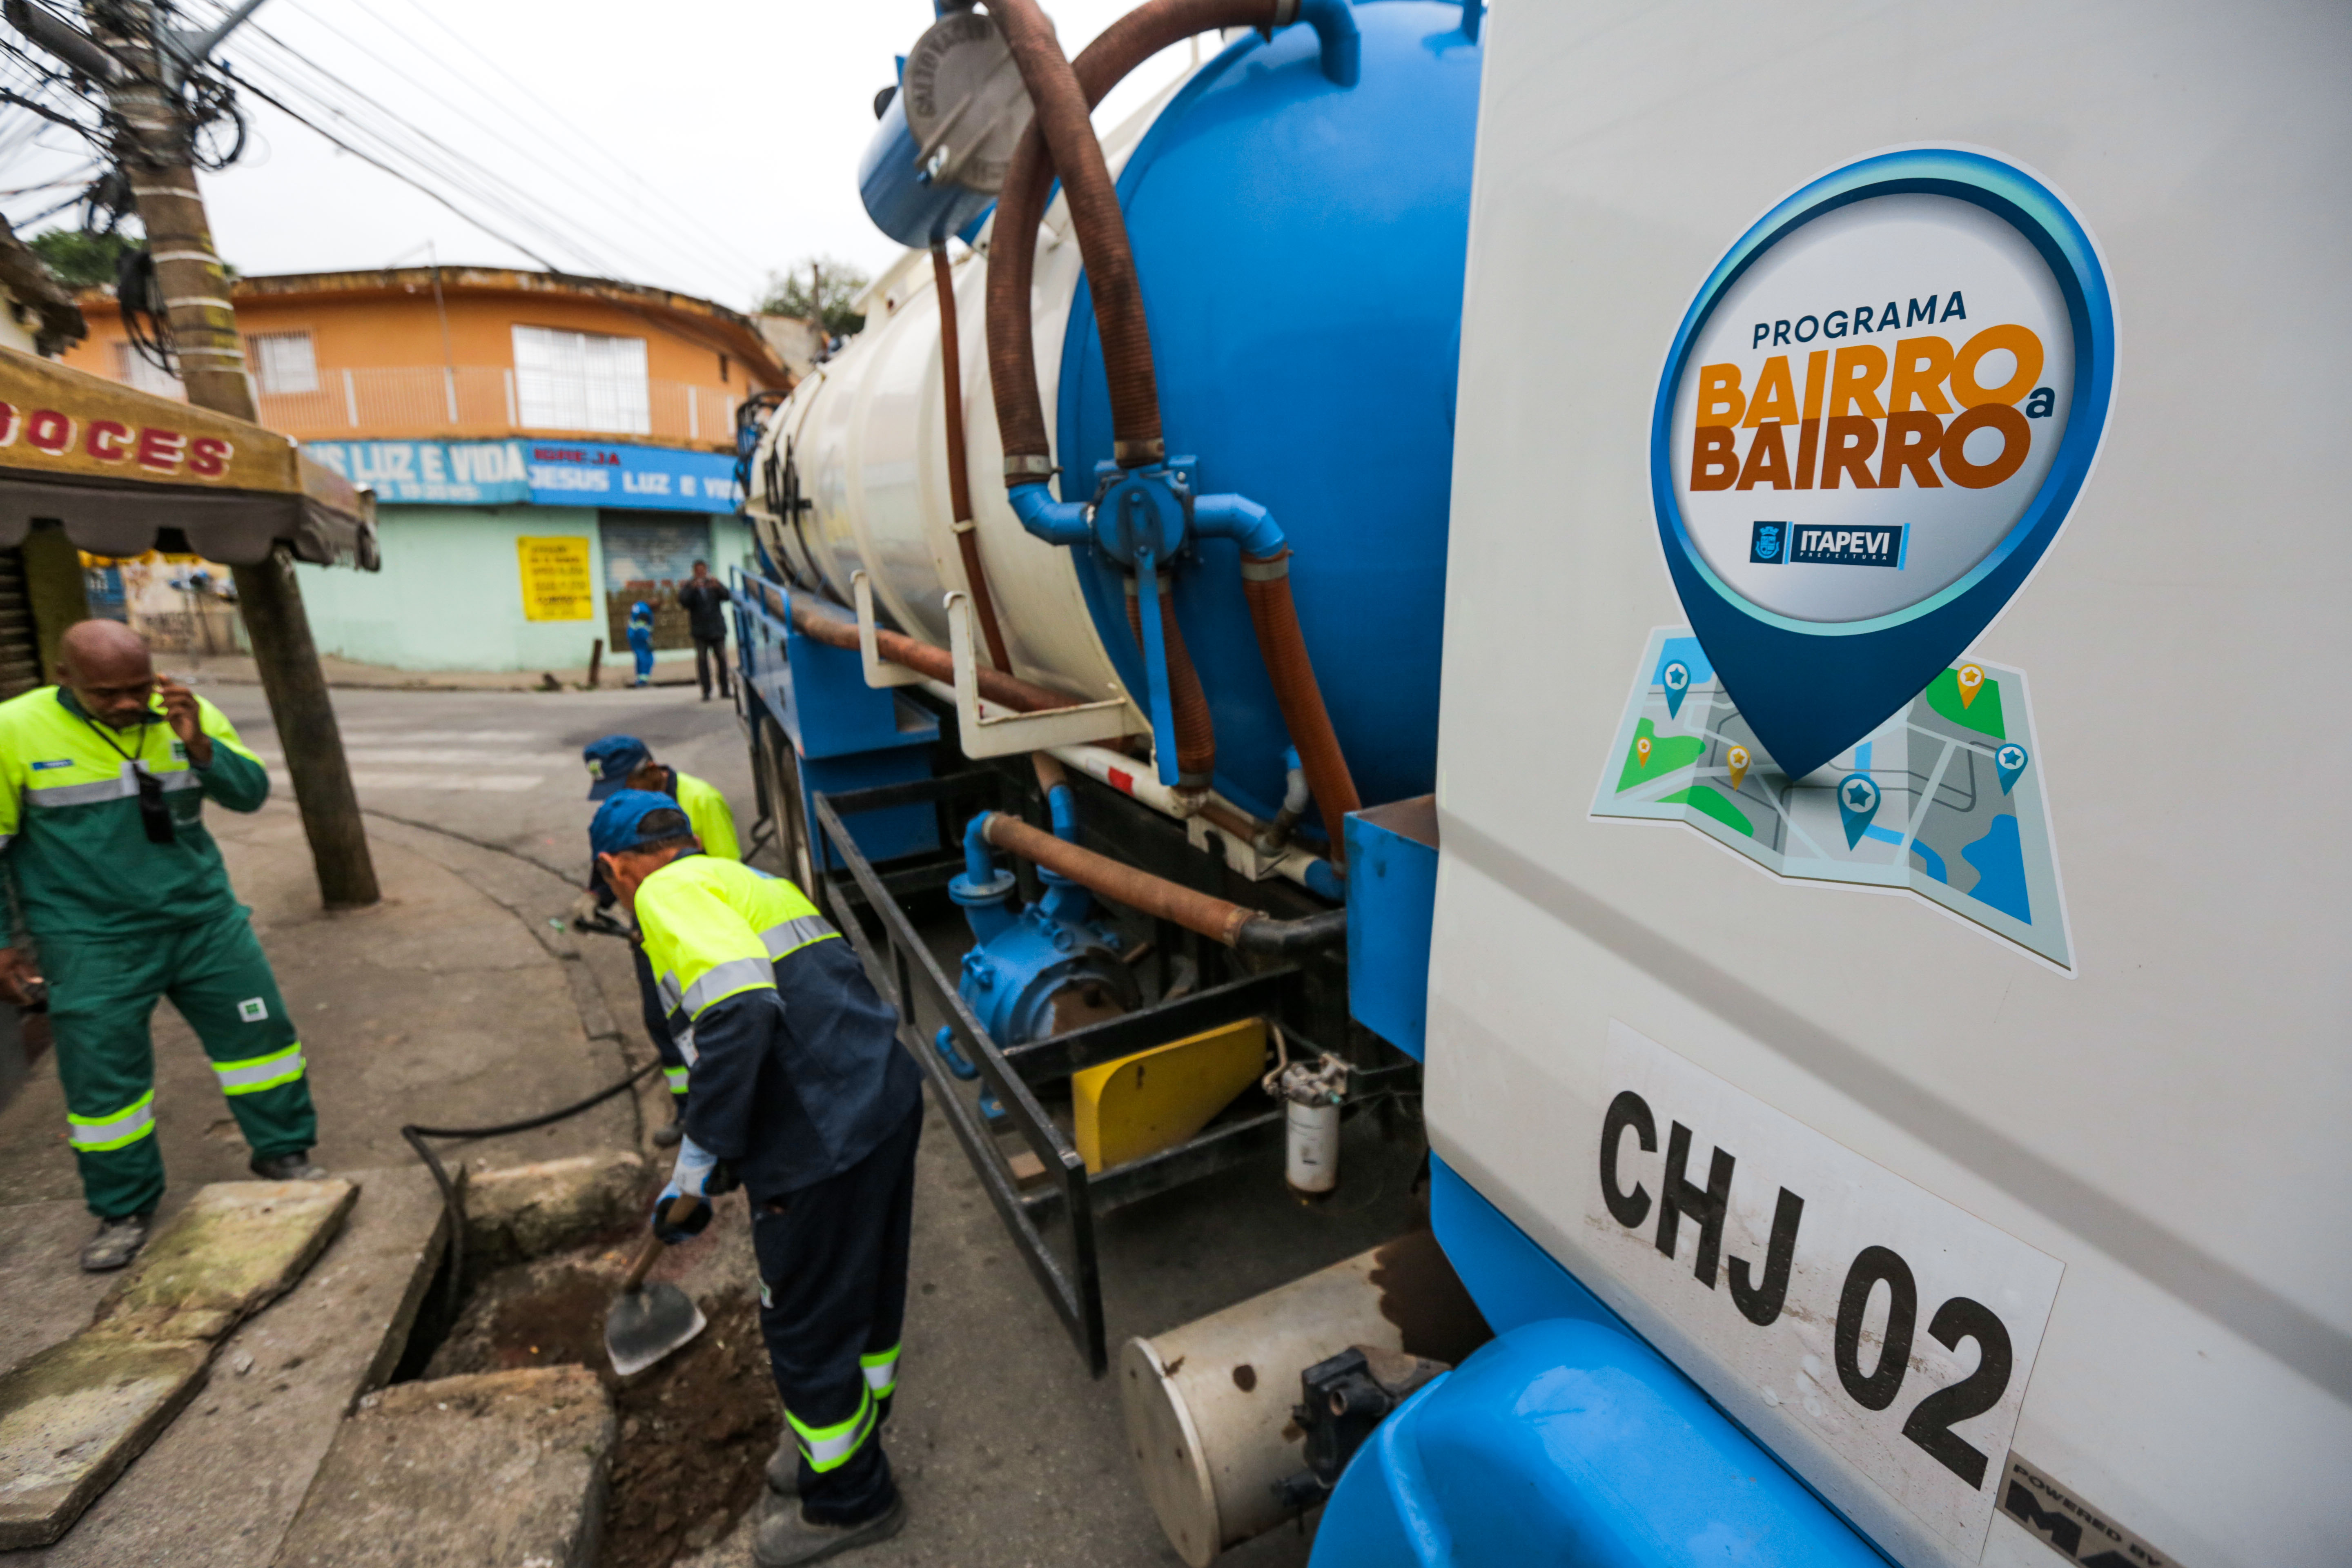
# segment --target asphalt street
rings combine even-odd
[[[857,1556],[877,1565],[1176,1564],[1131,1469],[1112,1380],[1092,1380],[937,1111],[928,1117],[919,1174],[907,1359],[889,1441],[914,1516],[899,1539]],[[639,735],[660,759],[724,789],[747,836],[755,814],[748,758],[732,707],[687,687],[590,692],[336,690],[335,701],[359,796],[375,834],[425,828],[478,847],[445,861],[461,876],[491,879],[513,856],[576,883],[584,878],[589,807],[580,747],[615,731]],[[1384,1142],[1367,1117],[1349,1124],[1343,1153],[1347,1177],[1338,1200],[1310,1210],[1286,1195],[1278,1163],[1237,1169],[1108,1215],[1097,1222],[1110,1343],[1170,1329],[1384,1241],[1404,1229],[1418,1144]],[[257,687],[201,686],[285,785],[281,752]],[[1304,1563],[1311,1533],[1287,1526],[1220,1559],[1241,1568]],[[740,1533],[696,1563],[710,1568],[748,1561]],[[635,1010],[613,994],[614,1016],[634,1036]],[[765,869],[784,870],[772,850],[758,858]]]

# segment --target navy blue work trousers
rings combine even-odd
[[[923,1111],[919,1100],[898,1128],[850,1169],[777,1199],[753,1202],[753,1238],[761,1283],[761,1328],[791,1435],[800,1446],[800,1494],[803,1516],[814,1522],[853,1525],[888,1509],[897,1493],[879,1428],[896,1386],[908,1286],[915,1164]]]

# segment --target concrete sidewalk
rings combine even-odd
[[[394,1168],[415,1162],[397,1130],[404,1122],[463,1126],[507,1121],[585,1097],[649,1054],[641,1037],[626,1055],[604,991],[573,936],[554,927],[574,893],[561,879],[503,854],[373,817],[369,826],[384,901],[365,910],[322,911],[299,818],[290,802],[275,800],[251,817],[216,811],[206,815],[299,1026],[322,1130],[316,1157],[330,1169]],[[246,1179],[247,1152],[193,1033],[168,1005],[155,1015],[157,1133],[172,1184],[165,1212],[203,1182]],[[0,1206],[78,1196],[60,1086],[46,1058],[0,1115]],[[636,1144],[636,1110],[625,1095],[583,1116],[478,1152],[501,1165]],[[635,1011],[625,952],[612,938],[600,940],[615,950],[596,969],[617,969],[633,1025]]]
[[[301,1031],[322,1129],[317,1158],[363,1184],[355,1223],[299,1289],[253,1320],[226,1348],[215,1384],[56,1547],[26,1561],[140,1561],[267,1564],[349,1402],[386,1373],[438,1252],[440,1200],[397,1130],[403,1124],[476,1125],[509,1121],[583,1099],[651,1056],[635,1026],[635,988],[625,948],[611,939],[576,939],[555,926],[574,894],[564,879],[503,851],[373,817],[369,828],[385,900],[369,910],[323,912],[298,816],[290,802],[274,801],[255,816],[207,815]],[[0,1366],[15,1363],[80,1330],[113,1277],[82,1275],[75,1253],[92,1224],[80,1204],[56,1071],[46,1058],[0,1114],[0,1284],[11,1309],[0,1317]],[[169,1176],[165,1218],[207,1182],[247,1180],[247,1152],[192,1031],[168,1005],[155,1015],[158,1135]],[[636,1097],[624,1094],[573,1119],[526,1134],[441,1148],[477,1170],[637,1147],[646,1121]],[[224,1455],[259,1480],[223,1490],[211,1472]],[[645,1102],[667,1115],[658,1089]],[[614,1016],[631,1020],[625,1043]]]
[[[635,990],[625,951],[613,939],[576,939],[553,926],[574,894],[562,879],[504,853],[372,817],[369,827],[384,900],[367,910],[324,912],[294,805],[275,799],[256,815],[206,814],[301,1032],[322,1133],[315,1156],[331,1171],[413,1169],[418,1162],[397,1131],[405,1122],[462,1127],[509,1121],[583,1099],[651,1056],[635,1025]],[[0,1114],[0,1261],[11,1281],[11,1312],[0,1316],[0,1364],[12,1363],[83,1324],[107,1281],[79,1273],[73,1255],[87,1234],[58,1079],[46,1057]],[[192,1030],[167,1004],[154,1016],[157,1134],[170,1180],[162,1218],[205,1182],[247,1180],[247,1152]],[[443,1147],[447,1161],[495,1167],[638,1146],[644,1121],[636,1097],[623,1095],[580,1116],[524,1135]],[[633,1038],[624,1041],[614,1017],[629,1018]]]

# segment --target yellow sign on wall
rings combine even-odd
[[[589,620],[595,612],[595,596],[592,584],[590,541],[583,536],[519,537],[518,543],[523,610],[528,621]]]

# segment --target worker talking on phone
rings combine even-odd
[[[71,1145],[99,1233],[81,1249],[81,1267],[93,1272],[122,1268],[141,1248],[165,1183],[155,1131],[152,1013],[166,995],[197,1033],[261,1178],[311,1181],[326,1174],[308,1158],[317,1132],[302,1047],[263,951],[201,816],[205,799],[243,814],[259,809],[269,791],[268,773],[215,706],[154,670],[145,641],[121,623],[93,619],[68,626],[60,643],[60,682],[0,703],[0,868],[38,958],[17,932],[0,952],[0,995],[22,1005],[45,980]]]

